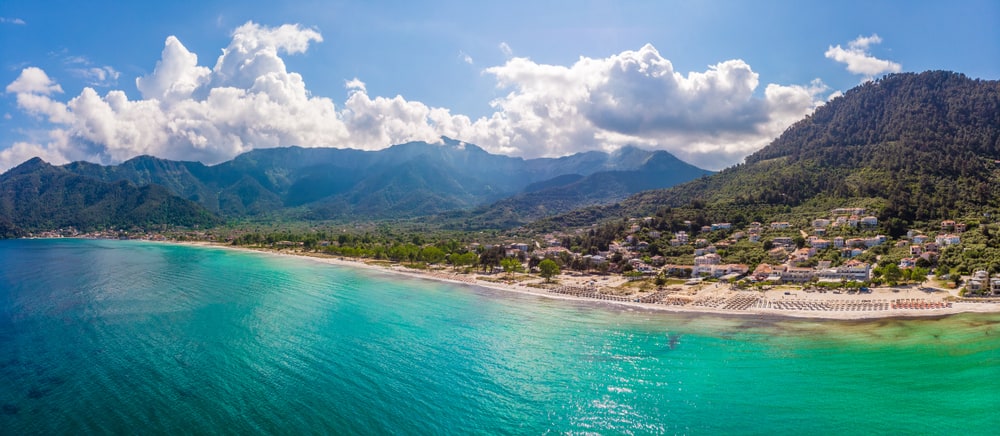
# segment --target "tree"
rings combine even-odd
[[[560,273],[560,269],[557,263],[551,259],[543,259],[538,265],[539,270],[542,277],[546,279],[546,282],[550,282],[552,277]]]
[[[472,252],[468,252],[464,253],[454,253],[449,256],[450,261],[454,265],[456,269],[473,265],[477,259],[477,255]]]
[[[659,287],[661,287],[667,283],[667,280],[665,275],[661,272],[661,273],[657,275],[654,281],[654,284]]]
[[[428,246],[420,250],[420,259],[430,264],[436,264],[442,262],[445,258],[445,253],[441,249],[434,246]]]
[[[800,249],[804,247],[806,243],[806,240],[799,234],[797,235],[793,236],[792,240],[796,246],[796,248]]]
[[[507,274],[511,276],[515,273],[523,270],[523,266],[519,260],[515,258],[508,258],[501,259],[500,265]]]
[[[891,286],[895,286],[902,277],[902,272],[899,267],[895,264],[890,264],[883,267],[883,275],[887,284]]]

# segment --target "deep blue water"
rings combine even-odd
[[[771,320],[653,313],[541,298],[406,278],[292,258],[226,250],[128,241],[0,240],[0,434],[140,433],[145,434],[330,434],[528,434],[553,433],[650,434],[995,434],[1000,425],[1000,314],[960,315],[937,320],[889,320],[862,322]]]

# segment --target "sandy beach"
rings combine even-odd
[[[857,320],[905,317],[938,317],[967,312],[1000,312],[1000,302],[971,301],[957,297],[957,291],[921,286],[871,288],[869,293],[851,294],[836,291],[808,291],[799,286],[777,286],[766,291],[738,290],[725,283],[678,284],[629,293],[625,278],[620,276],[562,273],[547,284],[541,277],[519,274],[512,277],[505,274],[460,273],[448,268],[420,270],[397,264],[374,263],[307,252],[233,246],[213,242],[175,242],[184,245],[219,248],[294,257],[327,264],[390,273],[408,277],[471,286],[548,298],[653,311],[739,316],[803,318],[841,320]]]

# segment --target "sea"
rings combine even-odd
[[[965,314],[940,318],[837,321],[664,313],[597,303],[568,301],[419,279],[288,256],[153,242],[68,239],[0,241],[0,434],[399,434],[403,435],[474,434],[887,434],[996,435],[1000,429],[1000,314]]]

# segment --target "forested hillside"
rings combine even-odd
[[[16,237],[26,231],[45,230],[72,227],[82,230],[87,230],[135,226],[147,228],[166,224],[190,227],[195,226],[211,226],[222,223],[217,217],[194,203],[172,195],[163,186],[153,185],[137,187],[125,181],[110,183],[75,174],[63,168],[54,166],[34,158],[0,176],[0,237]]]
[[[860,204],[879,211],[881,222],[899,228],[906,223],[996,212],[1000,203],[1000,81],[973,80],[959,73],[935,71],[918,74],[895,74],[854,88],[817,109],[814,113],[787,129],[781,136],[740,164],[713,175],[668,189],[638,194],[622,202],[619,207],[578,211],[547,222],[546,226],[576,223],[587,219],[654,214],[663,207],[693,207],[719,220],[794,210],[802,208],[818,210],[839,205]]]

